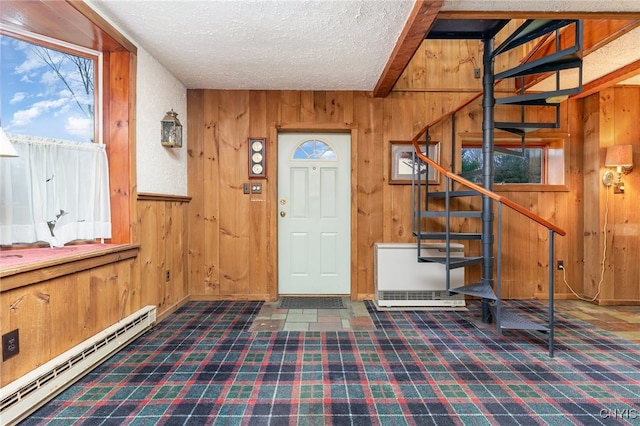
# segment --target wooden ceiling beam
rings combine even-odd
[[[419,47],[436,20],[438,13],[445,0],[416,0],[413,8],[405,26],[383,71],[373,92],[374,97],[386,97],[391,91],[397,81]]]
[[[619,69],[583,85],[583,90],[579,93],[571,96],[571,98],[576,99],[584,98],[614,85],[637,75],[640,71],[640,59]]]

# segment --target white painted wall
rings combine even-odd
[[[187,124],[187,111],[186,88],[147,52],[138,47],[137,62],[137,118],[136,133],[137,155],[137,192],[160,194],[179,195],[188,195],[187,188],[187,149],[188,145]],[[160,143],[160,121],[171,108],[178,113],[178,118],[183,126],[183,146],[179,148],[171,148],[163,147]]]
[[[123,29],[107,17],[89,0],[86,3],[137,46],[136,143],[137,192],[147,193],[184,196],[188,196],[187,179],[187,151],[188,147],[186,87],[170,73],[146,51],[140,47],[136,40]],[[179,148],[165,148],[160,143],[160,122],[167,112],[172,109],[178,113],[178,118],[183,126],[183,146]]]

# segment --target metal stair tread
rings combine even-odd
[[[481,281],[474,283],[470,284],[460,287],[448,290],[452,292],[474,296],[492,300],[497,300],[497,296],[495,294],[491,285],[487,283]]]
[[[492,56],[496,56],[522,45],[537,38],[575,22],[575,20],[563,20],[541,19],[529,19],[522,24],[518,29],[493,51]]]
[[[550,330],[548,327],[517,314],[513,310],[502,308],[500,314],[500,329],[527,330],[533,330],[546,332]],[[497,313],[497,305],[491,305],[490,308],[492,314],[495,320]]]
[[[414,231],[413,235],[421,240],[446,240],[446,232],[421,232],[419,233]],[[449,240],[477,240],[482,238],[482,233],[449,233]]]
[[[567,96],[577,93],[581,91],[580,87],[571,88],[544,92],[529,93],[520,95],[501,97],[495,99],[496,104],[509,105],[522,105],[555,106],[560,102],[547,102],[548,98]]]
[[[455,191],[449,191],[449,197],[459,197],[478,196],[482,195],[478,192],[473,190],[459,190]],[[446,191],[435,191],[433,192],[428,192],[427,195],[428,198],[444,198],[448,195]]]
[[[451,217],[481,217],[482,213],[481,211],[475,211],[471,210],[465,211],[452,211],[450,210],[448,214],[450,218]],[[447,211],[440,211],[429,210],[425,211],[414,212],[416,217],[447,217]]]
[[[483,257],[471,257],[467,256],[459,257],[449,257],[449,268],[453,269],[458,268],[480,264],[484,261]],[[419,256],[417,261],[424,262],[437,263],[442,264],[446,264],[446,257]]]
[[[558,52],[546,56],[530,62],[527,62],[523,64],[496,74],[495,78],[498,80],[529,75],[545,73],[580,67],[582,63],[582,59],[579,54],[579,46],[576,45]]]
[[[522,136],[527,133],[535,131],[541,129],[549,128],[549,129],[557,127],[556,123],[537,123],[525,122],[521,123],[517,122],[495,122],[495,128],[515,134]]]

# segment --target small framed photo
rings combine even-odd
[[[413,171],[413,155],[414,149],[413,144],[409,141],[390,141],[390,175],[389,184],[411,184]],[[429,142],[429,144],[421,144],[420,148],[423,153],[427,153],[428,157],[438,163],[440,159],[439,142]],[[441,174],[432,167],[428,168],[426,164],[422,164],[420,173],[423,175],[428,171],[428,184],[439,184]]]

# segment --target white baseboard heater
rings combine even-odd
[[[23,376],[0,389],[0,417],[3,425],[13,425],[24,419],[98,365],[105,359],[151,328],[156,321],[156,306],[149,305],[136,312]]]
[[[437,263],[423,263],[417,261],[417,245],[400,243],[378,243],[374,245],[375,291],[375,302],[378,307],[465,307],[464,294],[446,295],[446,273],[444,265]],[[446,257],[446,243],[423,244],[420,256],[437,257]],[[464,268],[451,270],[450,281],[451,289],[464,285]],[[464,245],[456,243],[450,243],[451,257],[464,257]]]

